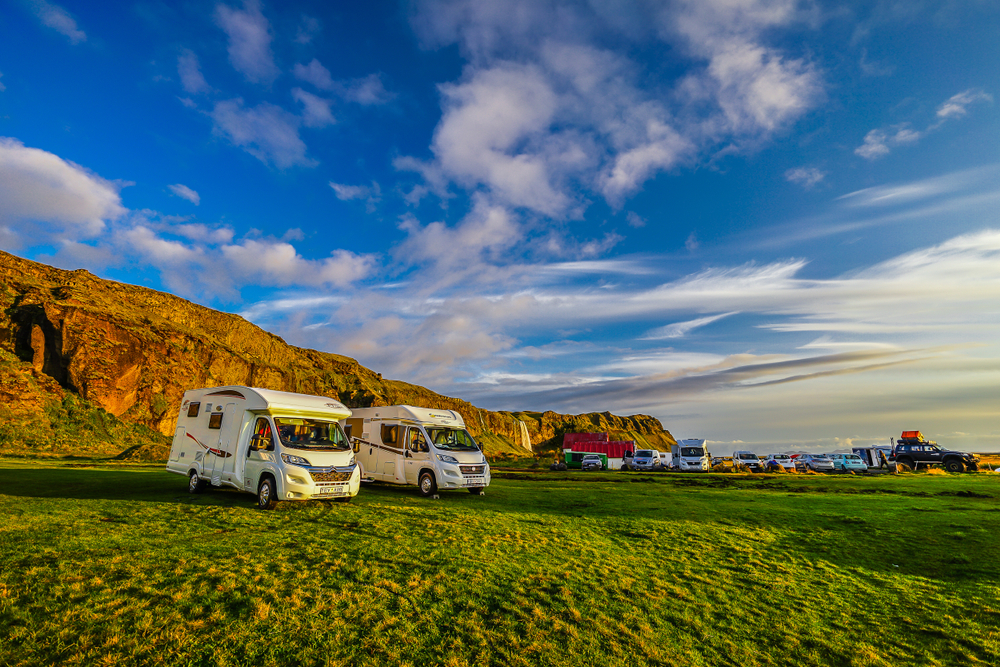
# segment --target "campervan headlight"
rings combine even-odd
[[[458,460],[454,456],[438,454],[437,456],[438,460],[444,463],[459,464]]]
[[[301,457],[284,453],[280,456],[284,462],[292,465],[296,465],[301,466],[310,467],[311,465],[307,460]]]

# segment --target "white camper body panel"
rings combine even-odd
[[[671,446],[671,466],[680,471],[708,471],[711,466],[710,455],[705,447],[705,439],[684,439]],[[700,456],[684,456],[683,452],[685,448],[701,448],[703,454]]]
[[[168,471],[188,476],[195,475],[214,486],[227,486],[256,494],[263,479],[268,476],[274,481],[277,500],[341,497],[352,497],[358,493],[361,475],[352,451],[311,451],[283,443],[273,419],[296,420],[308,419],[336,423],[352,414],[342,403],[329,398],[240,386],[226,386],[186,391],[182,400],[167,466]],[[259,436],[266,436],[267,447],[256,447],[255,430]],[[299,458],[299,465],[288,463],[285,455]]]
[[[342,421],[351,440],[365,481],[377,481],[405,485],[419,485],[421,474],[430,470],[436,489],[485,489],[491,482],[490,468],[481,449],[460,451],[435,443],[431,435],[437,429],[451,429],[466,430],[462,415],[454,411],[432,409],[403,405],[354,409],[350,418]]]

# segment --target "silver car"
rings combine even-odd
[[[832,460],[824,454],[806,454],[799,456],[796,460],[796,464],[799,469],[807,469],[819,472],[830,472],[834,471],[834,465]]]
[[[647,471],[661,470],[662,466],[660,454],[657,450],[637,450],[632,460],[632,469]]]
[[[605,467],[600,454],[586,454],[581,461],[581,468],[583,471],[594,470],[601,470]]]

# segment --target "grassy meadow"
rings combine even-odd
[[[0,459],[0,665],[439,665],[972,665],[1000,663],[1000,475],[917,474],[879,477],[780,475],[499,472],[484,498],[455,492],[424,501],[411,489],[368,485],[352,503],[282,503],[271,513],[256,510],[253,497],[222,489],[189,496],[184,478],[150,465],[68,460],[32,462]]]

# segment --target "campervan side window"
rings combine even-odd
[[[381,427],[381,437],[383,444],[390,445],[397,445],[399,436],[399,425],[393,425],[383,424]]]
[[[349,438],[351,438],[352,434],[352,425],[350,424],[346,424],[343,428],[345,435]]]
[[[199,415],[200,407],[200,402],[193,402],[189,404],[187,416],[190,418],[196,417]]]
[[[210,416],[208,428],[211,429],[221,429],[223,414],[221,413],[214,413]]]

